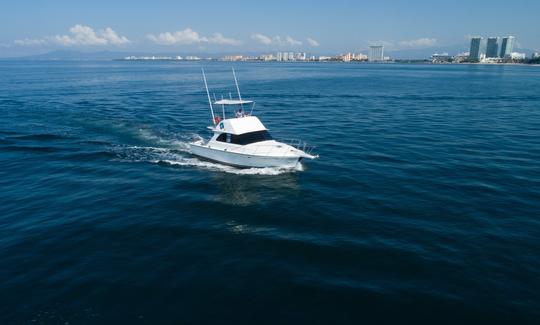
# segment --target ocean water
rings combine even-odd
[[[235,91],[229,63],[143,62],[41,62],[1,61],[0,72],[0,324],[233,323],[237,324],[324,323],[538,323],[540,314],[540,67],[523,66],[234,63],[244,97],[256,100],[255,112],[277,138],[300,138],[315,146],[320,158],[294,170],[266,169],[238,169],[200,160],[189,155],[188,142],[210,136],[206,127],[211,122],[199,68],[205,66],[211,90],[219,97]]]

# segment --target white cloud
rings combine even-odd
[[[46,44],[46,40],[44,39],[31,39],[25,38],[27,39],[16,40],[15,39],[14,44],[22,46],[37,46],[41,45]]]
[[[319,42],[309,37],[307,39],[308,44],[313,47],[318,47],[320,45]]]
[[[291,46],[301,46],[302,44],[302,42],[294,39],[290,36],[287,36],[286,39],[287,44],[289,44]]]
[[[230,38],[226,38],[220,33],[215,33],[210,37],[205,37],[200,35],[195,31],[190,28],[186,28],[186,29],[174,32],[167,32],[161,33],[157,35],[149,34],[148,37],[149,39],[158,44],[164,45],[187,44],[198,44],[205,43],[225,45],[240,45],[241,41]]]
[[[280,36],[274,36],[272,39],[272,43],[277,45],[281,45],[280,46],[284,44],[284,43],[281,38]]]
[[[124,36],[120,36],[113,30],[109,27],[97,33],[92,28],[88,26],[77,24],[69,29],[71,35],[57,35],[52,37],[51,40],[56,43],[64,46],[85,45],[105,45],[109,44],[116,45],[122,45],[130,43],[130,40]]]
[[[257,33],[257,34],[250,35],[252,36],[250,37],[260,43],[264,44],[265,45],[271,45],[272,43],[272,39],[266,35],[260,34]]]
[[[21,46],[37,46],[52,43],[64,46],[86,45],[90,46],[97,45],[105,45],[109,44],[114,45],[124,45],[132,42],[127,37],[118,35],[114,30],[108,27],[104,30],[100,30],[99,32],[95,32],[93,28],[79,24],[73,26],[69,29],[70,35],[60,35],[48,36],[38,39],[27,39],[15,40],[14,43]]]
[[[128,39],[124,36],[119,36],[115,31],[108,27],[102,32],[102,37],[109,41],[110,44],[117,45],[121,45],[130,43],[130,40]]]
[[[190,28],[185,29],[180,31],[172,32],[167,32],[161,33],[156,36],[151,34],[147,37],[156,43],[163,45],[184,44],[191,44],[204,42],[208,41],[206,38],[202,37],[196,32]]]
[[[107,44],[107,40],[104,38],[100,38],[91,27],[77,24],[69,29],[72,35],[73,36],[63,35],[58,35],[54,37],[55,40],[63,45],[78,45],[76,44],[85,45],[103,45]]]
[[[399,44],[403,47],[426,47],[435,46],[437,43],[437,39],[433,38],[422,38],[414,40],[401,41]]]
[[[211,43],[225,45],[232,45],[234,46],[239,45],[242,43],[241,41],[230,38],[228,38],[224,37],[221,33],[214,33],[212,37],[208,38],[208,41]]]
[[[301,46],[303,43],[300,41],[295,39],[290,36],[287,35],[284,40],[278,35],[271,37],[263,34],[257,33],[251,35],[251,38],[256,41],[262,44],[266,45],[285,46],[285,45],[292,46]]]

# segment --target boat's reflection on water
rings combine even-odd
[[[215,201],[228,205],[245,206],[269,203],[273,201],[296,196],[300,194],[300,188],[298,182],[299,174],[293,172],[276,175],[241,175],[222,173],[215,173],[212,177],[213,181],[218,191],[214,197]]]

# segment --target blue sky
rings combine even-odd
[[[0,57],[40,53],[57,49],[165,52],[272,52],[276,50],[301,50],[313,53],[335,53],[349,51],[358,52],[366,49],[369,44],[385,44],[388,50],[399,50],[432,47],[442,47],[467,44],[469,35],[497,36],[515,35],[520,47],[536,50],[540,49],[540,0],[514,4],[507,1],[470,1],[456,0],[448,2],[434,1],[314,1],[209,1],[105,1],[97,0],[81,2],[75,1],[17,0],[2,3],[0,14]]]

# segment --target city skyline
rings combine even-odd
[[[490,2],[490,6],[468,5],[467,9],[450,7],[443,16],[438,6],[425,7],[426,0],[405,4],[387,1],[382,4],[359,4],[349,1],[342,1],[342,5],[330,4],[317,4],[301,1],[290,4],[281,3],[263,4],[240,1],[224,4],[217,2],[210,5],[196,4],[179,4],[163,1],[150,4],[137,4],[117,2],[113,4],[97,1],[90,3],[74,3],[63,1],[45,4],[41,2],[27,0],[5,5],[0,17],[0,57],[37,54],[52,50],[64,49],[90,51],[108,50],[113,51],[176,52],[251,52],[302,51],[313,53],[341,53],[351,51],[367,51],[370,45],[384,45],[387,52],[432,48],[441,48],[466,44],[472,35],[518,35],[520,43],[515,46],[534,50],[540,47],[540,42],[529,25],[534,17],[532,9],[511,8],[515,16],[520,18],[503,25],[494,23],[497,19],[475,20],[474,12],[480,12],[503,19],[507,13],[503,8],[506,2]],[[459,18],[461,23],[452,25],[452,21]],[[539,8],[540,4],[531,4]]]

